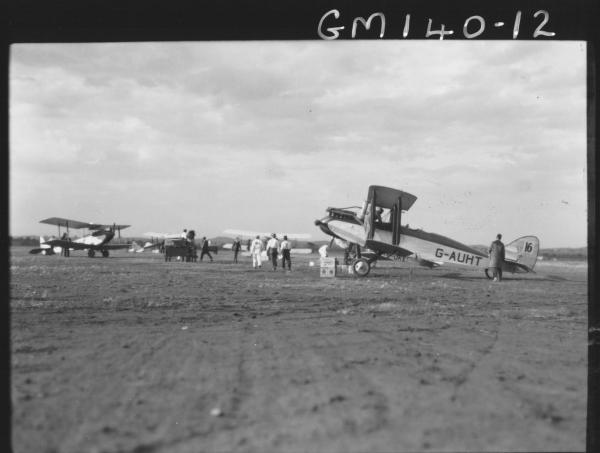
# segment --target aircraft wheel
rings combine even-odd
[[[102,256],[105,258],[109,256],[109,251],[107,250],[103,250],[102,252]]]
[[[489,270],[489,268],[485,268],[484,272],[485,272],[486,277],[491,280],[492,278],[493,280],[493,275],[490,275]]]
[[[95,251],[93,249],[89,249],[88,252],[88,257],[93,258],[95,255]]]
[[[370,271],[371,266],[369,262],[365,259],[361,258],[354,261],[353,260],[352,266],[352,270],[355,275],[360,277],[364,277],[368,275]]]

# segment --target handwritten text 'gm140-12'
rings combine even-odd
[[[318,36],[325,40],[334,40],[339,38],[346,29],[346,25],[342,25],[341,14],[336,8],[325,13],[318,22]],[[375,12],[367,18],[361,17],[354,17],[351,21],[351,28],[350,37],[356,39],[359,25],[366,30],[370,30],[372,26],[379,25],[379,38],[384,38],[386,30],[386,18],[383,12]],[[479,38],[485,39],[484,31],[490,26],[482,16],[474,15],[469,17],[464,21],[462,31],[464,38],[470,39]],[[537,25],[533,31],[532,38],[547,37],[554,37],[555,33],[546,29],[549,23],[550,16],[547,10],[538,10],[532,15]],[[522,11],[517,11],[508,24],[501,20],[491,21],[491,27],[498,29],[512,27],[512,39],[517,39],[519,36],[522,18]],[[442,40],[455,34],[454,30],[447,29],[445,23],[438,26],[428,17],[425,38],[437,37]],[[408,38],[411,32],[411,14],[404,14],[402,28],[402,38]]]

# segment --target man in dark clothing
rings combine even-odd
[[[233,253],[234,251],[234,263],[238,263],[238,255],[241,249],[241,242],[238,236],[236,238],[233,243],[232,248]]]
[[[70,250],[69,246],[65,246],[63,247],[62,248],[62,252],[61,254],[66,257],[69,257],[70,255]],[[66,232],[62,235],[61,239],[65,241],[71,242],[71,238],[69,237],[67,232]]]
[[[192,244],[195,238],[195,231],[193,230],[188,230],[186,234],[186,240]]]
[[[490,259],[489,267],[492,271],[493,279],[495,281],[502,281],[502,265],[504,261],[505,257],[505,249],[504,245],[501,240],[502,236],[501,234],[498,234],[496,240],[492,242],[489,249]]]
[[[282,254],[282,267],[285,271],[286,261],[288,265],[288,270],[291,271],[291,245],[286,235],[284,235],[283,240],[280,245],[280,249]]]
[[[200,261],[203,261],[204,254],[209,256],[211,263],[213,260],[213,258],[209,250],[209,242],[206,237],[203,237],[202,242]]]
[[[195,242],[195,232],[194,230],[190,230],[187,232],[186,239],[188,250],[188,255],[186,259],[188,261],[193,261],[195,262],[197,258],[197,252]]]

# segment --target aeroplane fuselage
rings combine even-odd
[[[435,261],[444,262],[483,269],[487,267],[487,255],[477,250],[446,237],[436,234],[403,226],[398,246],[402,249],[420,251],[413,254],[417,261],[421,258],[429,260],[435,257]],[[365,229],[361,223],[345,220],[339,220],[326,217],[320,221],[321,230],[327,234],[340,238],[345,241],[367,247],[367,239]],[[372,240],[382,247],[392,243],[392,232],[375,227]]]
[[[99,230],[100,231],[95,231],[91,234],[75,240],[73,242],[89,245],[95,246],[99,246],[109,242],[114,238],[115,233],[111,231]]]

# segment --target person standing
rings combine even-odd
[[[318,252],[321,258],[325,258],[328,257],[328,245],[326,244],[324,245],[322,245],[318,250]]]
[[[234,263],[238,263],[238,255],[241,249],[241,242],[239,238],[240,237],[236,237],[232,245],[232,250],[234,254]]]
[[[280,248],[282,255],[282,268],[285,270],[286,261],[288,265],[288,270],[291,271],[291,245],[286,235],[284,235],[283,240],[281,243]]]
[[[66,257],[69,257],[70,255],[70,247],[67,245],[66,245],[62,247],[61,254]],[[69,242],[71,242],[71,238],[69,236],[67,232],[66,232],[62,235],[61,240]]]
[[[205,237],[203,237],[202,242],[201,252],[200,261],[203,261],[204,254],[209,256],[211,262],[213,262],[213,258],[211,254],[209,249],[210,241]]]
[[[194,230],[190,230],[186,232],[186,240],[192,244],[195,238],[195,232]]]
[[[262,262],[261,255],[263,247],[262,241],[261,241],[259,236],[257,235],[250,245],[250,251],[252,259],[253,268],[262,267]]]
[[[501,234],[497,234],[496,240],[492,242],[488,251],[490,255],[490,260],[489,267],[491,268],[493,277],[493,281],[502,281],[502,265],[504,261],[505,257],[505,249],[504,245],[501,240],[502,236]]]
[[[267,243],[267,255],[271,260],[274,272],[277,268],[277,259],[279,251],[279,242],[276,237],[276,233],[272,233],[271,237]]]
[[[195,231],[193,230],[189,230],[186,235],[186,239],[188,251],[187,261],[194,261],[194,263],[197,259],[197,252],[195,244]]]

